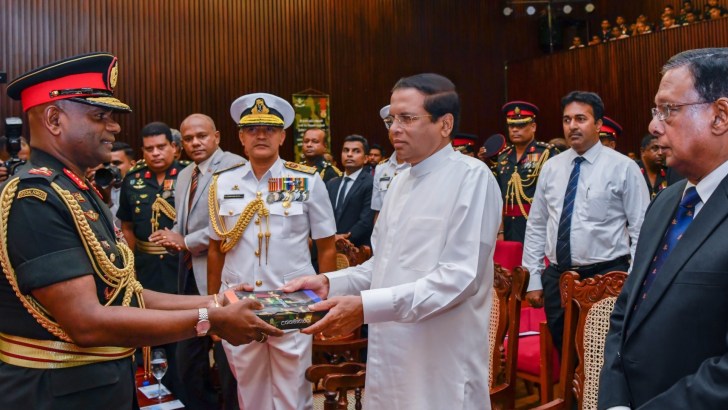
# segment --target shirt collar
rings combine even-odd
[[[353,173],[349,175],[345,175],[345,177],[346,177],[352,180],[352,181],[357,179],[359,175],[362,171],[363,168],[360,168],[360,169]]]
[[[597,158],[604,148],[601,142],[597,141],[597,143],[586,151],[582,156],[588,163],[593,164]],[[570,163],[573,164],[575,158],[579,156],[573,148],[565,152],[569,153]]]
[[[697,185],[695,185],[688,181],[684,190],[686,190],[690,187],[695,186],[702,203],[705,204],[721,182],[728,174],[728,161],[726,161],[706,176],[699,181]]]
[[[208,172],[209,172],[209,167],[212,162],[213,157],[215,157],[220,149],[221,148],[217,148],[210,157],[198,164],[197,165],[198,168],[200,173],[204,174]]]
[[[283,171],[283,167],[284,161],[279,157],[267,171],[263,175],[261,178],[261,181],[267,178],[271,178],[278,175],[281,175]],[[245,165],[244,172],[242,176],[244,178],[249,175],[253,178],[255,178],[255,174],[252,171],[252,164],[248,160]]]
[[[451,154],[455,152],[451,144],[447,144],[446,146],[431,155],[416,165],[411,167],[411,174],[415,177],[419,177],[423,176],[432,171],[438,168],[445,159]]]

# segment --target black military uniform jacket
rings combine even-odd
[[[667,177],[667,167],[661,167],[659,172],[657,173],[654,185],[651,184],[647,171],[644,164],[641,160],[636,160],[637,163],[644,178],[648,188],[650,195],[651,200],[655,198],[658,193],[669,185]]]
[[[535,193],[538,177],[545,161],[557,154],[558,150],[554,146],[534,139],[528,146],[521,158],[516,158],[516,149],[514,145],[510,145],[498,156],[495,168],[495,172],[503,197],[504,209],[503,213],[504,229],[504,240],[524,242],[525,236],[526,222],[532,200]]]
[[[10,203],[3,201],[3,210],[10,206],[9,216],[2,223],[7,222],[7,255],[20,293],[27,296],[34,290],[87,275],[93,275],[96,284],[98,300],[100,304],[122,305],[122,296],[114,296],[113,290],[94,271],[94,264],[76,226],[76,221],[67,203],[75,203],[79,206],[76,218],[84,219],[106,255],[115,266],[123,267],[110,211],[88,180],[78,178],[59,161],[41,150],[34,148],[28,163],[19,169],[16,175],[1,185],[3,199],[13,199]],[[21,408],[38,409],[43,408],[65,409],[98,408],[102,402],[102,407],[112,409],[128,409],[136,406],[133,360],[129,357],[73,367],[50,369],[38,369],[16,366],[0,362],[0,409]],[[3,334],[41,341],[61,339],[48,331],[31,315],[15,294],[10,282],[3,273],[0,277],[0,328]],[[52,182],[64,190],[66,196],[62,196],[51,186]],[[16,192],[11,195],[15,180],[19,180]],[[136,299],[132,298],[131,306],[138,306]]]
[[[138,278],[144,287],[156,291],[173,294],[177,292],[178,255],[171,255],[162,249],[156,250],[145,249],[144,243],[148,243],[149,237],[153,232],[153,207],[158,198],[168,203],[170,208],[174,210],[174,195],[177,177],[178,173],[186,166],[175,160],[167,170],[162,184],[158,184],[156,176],[145,164],[132,168],[127,174],[122,184],[117,215],[122,222],[132,222],[134,234],[137,242],[135,252],[135,261]],[[156,213],[156,230],[173,227],[176,213],[160,211]]]
[[[342,176],[343,172],[337,168],[327,161],[325,161],[323,157],[319,157],[315,162],[316,171],[320,176],[325,183],[334,178]],[[307,165],[306,161],[303,161],[299,164]]]

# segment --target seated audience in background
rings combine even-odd
[[[593,35],[592,38],[588,43],[589,46],[593,46],[596,45],[601,44],[601,37],[597,35]]]
[[[615,23],[615,27],[617,27],[621,33],[622,34],[628,34],[628,28],[626,24],[626,21],[624,17],[620,15],[616,17]]]
[[[703,20],[710,20],[720,18],[720,16],[728,12],[724,7],[718,4],[718,0],[708,0],[707,4],[704,7],[704,11]],[[713,9],[718,9],[718,12],[713,12]]]
[[[688,25],[693,24],[698,22],[698,21],[694,12],[688,12],[685,14],[682,25]]]
[[[611,24],[608,19],[603,19],[600,25],[601,26],[600,37],[603,43],[604,42],[608,41],[611,37]]]
[[[724,12],[722,8],[716,7],[712,7],[709,12],[710,18],[710,20],[716,20],[721,18],[724,16]]]
[[[359,135],[349,135],[344,140],[341,156],[342,163],[345,171],[344,175],[330,180],[327,184],[329,196],[334,212],[336,224],[336,240],[347,239],[356,246],[371,245],[371,238],[374,222],[374,212],[371,208],[371,201],[373,185],[373,178],[370,173],[364,172],[363,167],[367,159],[368,143],[366,139]]]
[[[572,40],[572,44],[569,48],[569,50],[571,50],[577,48],[581,48],[585,47],[580,36],[575,36]]]
[[[672,15],[667,14],[662,17],[662,30],[665,30],[672,29],[680,27],[676,22],[674,16]]]
[[[611,36],[610,41],[618,40],[620,39],[629,38],[629,35],[622,33],[622,32],[619,27],[616,26],[612,27],[611,32],[612,38]]]

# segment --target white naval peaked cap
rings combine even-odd
[[[379,114],[382,119],[384,119],[390,115],[390,105],[386,105],[380,109]]]
[[[295,115],[293,107],[285,100],[275,95],[264,93],[254,93],[241,96],[234,101],[230,108],[230,114],[234,121],[237,122],[239,127],[263,125],[287,128],[293,123]]]

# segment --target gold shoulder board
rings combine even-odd
[[[230,167],[215,171],[213,175],[217,175],[230,170],[238,168],[244,165],[245,165],[245,161],[244,161],[240,163],[232,166]]]
[[[298,171],[309,174],[315,174],[316,172],[316,168],[314,167],[309,166],[288,161],[284,162],[284,167],[290,169]]]

